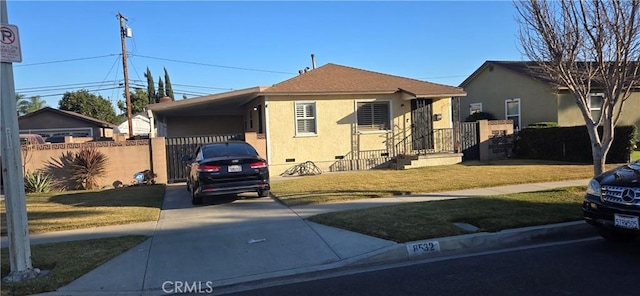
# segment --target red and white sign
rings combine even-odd
[[[22,62],[21,50],[18,31],[18,27],[14,25],[4,24],[0,24],[0,53],[1,57],[0,62],[7,63]]]

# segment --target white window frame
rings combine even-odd
[[[294,104],[294,119],[295,137],[301,137],[318,136],[317,110],[317,105],[315,101],[295,101]],[[307,120],[313,120],[315,132],[298,132],[298,119]],[[313,116],[298,117],[297,111],[300,105],[313,105]]]
[[[482,103],[480,102],[478,103],[471,103],[469,106],[469,115],[482,112]],[[473,112],[474,109],[478,108],[477,109],[479,110],[477,112]],[[473,107],[477,107],[476,108],[475,108]]]
[[[594,111],[598,111],[600,114],[602,111],[602,106],[604,102],[604,93],[590,93],[589,95],[588,106],[590,114],[594,123],[597,123],[600,117],[596,118],[593,117],[593,113]],[[594,97],[601,97],[601,101],[600,106],[594,107],[591,104],[591,98]]]
[[[518,121],[516,124],[517,128],[515,127],[514,126],[514,130],[521,130],[522,128],[521,121],[522,123],[521,106],[521,102],[520,98],[513,98],[509,99],[505,99],[505,119],[508,120],[512,117],[518,116]],[[512,102],[517,102],[518,107],[518,111],[517,115],[511,114],[510,116],[508,113],[508,103],[514,103]]]
[[[393,121],[393,107],[392,100],[388,99],[374,99],[370,100],[354,100],[354,118],[357,132],[363,134],[388,133],[392,131]],[[366,130],[368,129],[361,130],[358,125],[358,117],[357,113],[358,109],[358,103],[384,103],[388,104],[388,112],[389,112],[388,116],[389,120],[388,125],[389,125],[386,129],[382,130]]]

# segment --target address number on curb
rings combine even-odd
[[[425,254],[435,253],[440,252],[440,246],[438,241],[425,241],[416,243],[409,244],[407,245],[407,249],[409,256],[417,256]]]

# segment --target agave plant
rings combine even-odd
[[[52,185],[52,181],[51,177],[47,174],[41,171],[36,171],[32,173],[26,173],[24,177],[25,193],[45,193],[51,191]]]
[[[107,156],[103,153],[94,148],[84,148],[74,155],[70,170],[71,172],[71,177],[82,189],[90,190],[99,188],[98,180],[106,174],[106,168],[108,160]]]

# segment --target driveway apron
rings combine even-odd
[[[203,206],[191,206],[190,193],[185,190],[184,184],[167,185],[163,207],[153,238],[116,258],[61,289],[61,291],[160,291],[178,282],[200,282],[203,286],[208,282],[215,287],[308,271],[320,266],[376,251],[396,243],[343,230],[307,222],[290,209],[269,198],[256,198],[254,194],[250,194],[221,198],[217,197],[205,198]]]

